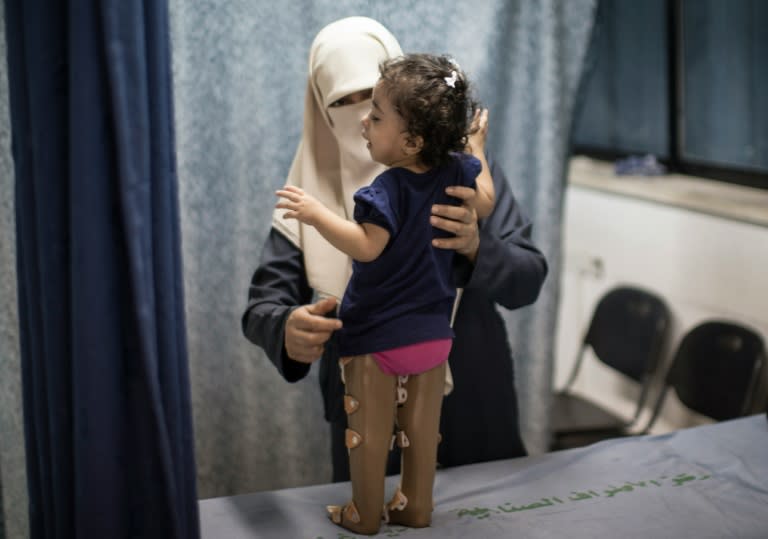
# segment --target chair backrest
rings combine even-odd
[[[724,321],[709,321],[698,325],[687,333],[681,341],[665,379],[665,385],[675,391],[680,401],[692,410],[719,421],[740,417],[750,413],[765,359],[765,346],[762,337],[754,331],[736,323]],[[664,398],[663,392],[659,400]]]
[[[567,392],[576,379],[584,358],[584,353],[587,347],[591,347],[600,361],[639,383],[641,388],[636,404],[633,418],[627,425],[632,425],[639,419],[649,393],[654,374],[659,364],[662,351],[669,329],[669,311],[665,303],[653,293],[629,286],[620,286],[609,291],[601,299],[595,309],[591,321],[568,379],[562,391]]]
[[[638,382],[643,382],[657,369],[664,341],[668,332],[670,315],[666,304],[655,294],[638,288],[623,286],[614,289],[605,294],[596,307],[588,330],[584,339],[584,345],[590,346],[600,361]]]

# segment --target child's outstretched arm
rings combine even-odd
[[[321,235],[335,247],[354,259],[363,262],[369,262],[376,259],[386,247],[390,234],[385,228],[369,223],[360,224],[344,219],[331,211],[319,201],[296,186],[287,186],[275,192],[282,199],[276,204],[276,208],[288,210],[282,217],[288,219],[293,218],[316,228]]]
[[[482,169],[476,180],[477,187],[474,201],[474,205],[479,218],[487,217],[492,212],[495,202],[495,192],[489,166],[486,159],[484,149],[487,136],[488,124],[488,109],[476,109],[468,137],[467,152],[477,158],[482,163]]]

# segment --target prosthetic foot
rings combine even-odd
[[[401,484],[391,501],[386,506],[385,517],[390,523],[414,527],[425,527],[430,525],[433,506],[433,487],[436,469],[437,447],[439,440],[439,421],[445,381],[446,362],[426,372],[409,376],[404,384],[406,392],[405,400],[397,409],[397,439],[402,451],[401,472]],[[397,401],[404,400],[401,394]]]
[[[344,506],[328,506],[329,516],[333,522],[356,533],[373,535],[379,531],[384,503],[385,472],[387,456],[393,427],[395,401],[396,377],[383,373],[370,354],[348,358],[342,358],[341,362],[346,391],[344,402],[349,427],[346,432],[346,445],[349,451],[350,473],[353,493],[352,500]]]

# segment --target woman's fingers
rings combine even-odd
[[[446,189],[446,193],[461,200],[462,204],[458,206],[450,205],[433,205],[430,223],[437,228],[450,233],[451,237],[433,239],[433,246],[443,249],[453,249],[459,253],[472,257],[476,253],[479,243],[479,232],[477,226],[477,216],[472,203],[476,193],[474,189],[462,186],[451,186]]]
[[[310,363],[318,359],[322,356],[325,344],[333,332],[341,327],[341,321],[335,318],[326,318],[325,314],[336,307],[336,301],[330,297],[314,304],[306,305],[293,310],[286,321],[285,334],[285,345],[288,356],[297,361]]]

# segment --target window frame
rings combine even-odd
[[[741,185],[768,190],[768,171],[706,163],[685,159],[682,155],[682,131],[685,119],[684,98],[684,90],[685,74],[683,64],[684,47],[683,32],[683,0],[666,0],[667,64],[668,71],[667,76],[668,89],[667,93],[668,107],[667,130],[669,141],[668,156],[656,158],[666,167],[668,172],[706,178]],[[572,140],[572,154],[590,157],[602,160],[613,161],[632,155],[640,154],[644,151],[629,153],[623,150],[592,146],[575,142],[575,136]],[[580,90],[584,91],[586,85],[583,81]],[[574,118],[573,136],[575,132],[576,116]]]

